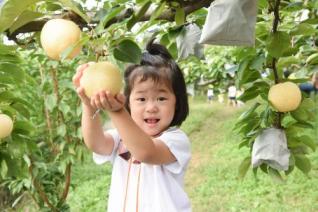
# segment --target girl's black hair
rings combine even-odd
[[[131,65],[126,68],[124,76],[125,82],[125,86],[124,93],[127,98],[126,104],[125,106],[130,113],[129,103],[129,99],[133,86],[133,84],[136,78],[141,76],[141,82],[151,78],[154,82],[159,83],[168,83],[169,88],[172,90],[175,95],[176,99],[176,104],[174,117],[169,126],[181,126],[182,122],[185,120],[189,113],[189,108],[186,87],[185,81],[181,70],[168,51],[165,47],[159,44],[154,43],[154,38],[147,43],[146,50],[142,55],[141,61],[139,65],[137,64]]]

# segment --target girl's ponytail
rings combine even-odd
[[[158,67],[168,67],[173,60],[173,59],[168,50],[163,46],[159,44],[154,43],[154,39],[151,39],[146,46],[146,50],[147,51],[143,52],[142,57],[140,64],[142,65],[146,65]]]

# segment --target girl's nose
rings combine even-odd
[[[152,102],[148,102],[146,106],[146,111],[152,113],[157,112],[158,111],[158,107],[155,101],[154,102],[150,101]]]

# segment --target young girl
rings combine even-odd
[[[184,175],[191,156],[189,139],[183,131],[178,128],[186,118],[189,112],[185,81],[180,69],[165,47],[151,42],[146,47],[147,51],[143,53],[141,63],[137,65],[130,65],[125,72],[125,86],[124,95],[120,94],[113,96],[107,91],[102,91],[89,99],[79,85],[79,81],[88,64],[80,66],[73,80],[83,104],[82,131],[85,143],[93,152],[93,159],[98,165],[108,161],[113,164],[112,175],[108,205],[108,212],[129,212],[133,211],[146,212],[186,212],[191,211],[190,201],[184,190]],[[103,132],[102,125],[99,115],[93,118],[97,109],[105,110],[116,128]]]

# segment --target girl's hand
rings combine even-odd
[[[102,91],[91,97],[90,102],[91,106],[95,108],[96,109],[101,109],[106,110],[110,112],[116,112],[120,110],[124,107],[125,101],[125,97],[124,95],[119,93],[115,95],[113,95],[108,91]]]
[[[74,75],[72,80],[74,85],[76,89],[76,91],[79,97],[83,103],[84,104],[87,106],[91,107],[90,102],[90,100],[86,95],[84,91],[84,88],[80,86],[80,80],[83,74],[83,73],[87,67],[91,64],[91,62],[89,63],[83,64],[77,67],[76,72],[76,74]]]

